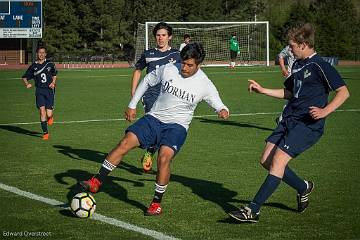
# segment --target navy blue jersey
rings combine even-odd
[[[318,54],[315,54],[305,59],[295,61],[295,62],[292,68],[292,74],[284,81],[285,88],[293,94],[293,96],[289,101],[283,112],[283,117],[302,121],[307,124],[311,125],[311,128],[321,130],[324,128],[325,119],[316,120],[311,117],[309,113],[309,107],[313,106],[323,108],[327,105],[329,92],[337,89],[345,85],[344,81],[336,70],[328,63],[323,60]]]
[[[147,74],[153,71],[159,67],[167,64],[171,62],[174,63],[181,63],[180,52],[176,49],[170,49],[164,52],[159,51],[157,48],[152,48],[154,49],[145,50],[135,65],[135,69],[142,70],[147,67],[146,72]],[[143,99],[143,103],[145,108],[145,112],[149,111],[156,100],[160,92],[161,84],[159,84],[148,88],[148,90],[144,94]]]
[[[164,52],[159,51],[157,48],[152,48],[154,49],[145,50],[135,65],[136,70],[137,69],[142,70],[145,68],[147,68],[146,72],[147,74],[151,72],[157,68],[168,63],[173,62],[181,62],[180,53],[177,49],[173,49],[171,48],[168,50]]]
[[[35,62],[31,64],[25,73],[22,77],[22,78],[26,78],[27,80],[34,79],[35,83],[36,88],[49,88],[49,84],[53,81],[53,76],[57,76],[57,71],[54,63],[47,60],[45,60],[42,64]]]

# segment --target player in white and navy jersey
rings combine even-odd
[[[349,96],[347,87],[338,72],[328,63],[323,60],[314,50],[314,27],[310,24],[302,24],[291,29],[288,34],[290,48],[296,59],[292,68],[292,74],[288,77],[284,83],[285,89],[272,89],[264,88],[254,80],[250,80],[249,90],[272,97],[288,99],[288,103],[283,112],[283,118],[273,132],[266,140],[266,144],[260,161],[263,167],[270,172],[252,201],[248,206],[242,208],[238,211],[234,211],[228,214],[233,218],[243,222],[257,222],[259,219],[260,208],[277,188],[282,180],[283,181],[297,191],[297,208],[298,212],[303,212],[309,206],[309,197],[314,187],[314,182],[304,180],[298,176],[288,166],[289,161],[315,144],[323,134],[325,122],[325,118],[343,104]],[[329,91],[335,91],[335,97],[328,103]]]
[[[131,96],[133,96],[138,85],[141,75],[142,70],[146,68],[146,72],[147,74],[153,71],[163,65],[170,63],[180,63],[180,55],[178,50],[170,47],[169,42],[172,37],[172,27],[164,22],[160,22],[156,24],[153,30],[153,34],[156,40],[157,47],[144,51],[140,58],[135,65],[135,68],[132,79]],[[148,88],[144,93],[142,97],[142,101],[144,108],[145,113],[149,112],[157,98],[159,94],[160,90],[160,84],[157,84]],[[147,172],[151,170],[152,166],[152,159],[156,149],[150,148],[145,152],[142,158],[142,162],[144,171]]]
[[[286,47],[282,49],[280,53],[278,55],[280,68],[284,77],[288,77],[291,73],[291,71],[293,64],[295,61],[296,60],[291,50],[289,45],[286,46]]]
[[[278,55],[279,59],[279,63],[281,71],[282,71],[282,74],[286,79],[289,75],[290,77],[292,67],[296,59],[295,58],[291,50],[289,45],[286,46],[286,47],[282,49],[280,53]],[[276,123],[279,123],[280,120],[281,122],[282,116],[281,114],[280,116],[275,119]],[[283,108],[287,107],[286,106],[285,104]]]
[[[27,89],[33,86],[27,81],[33,79],[35,82],[36,92],[35,90],[36,101],[36,105],[39,110],[40,114],[40,119],[41,127],[43,131],[43,140],[49,140],[48,125],[53,125],[53,112],[54,104],[55,88],[57,76],[57,71],[54,63],[46,59],[46,49],[43,45],[37,48],[37,61],[33,62],[22,77],[22,79]]]
[[[200,65],[206,55],[200,43],[190,43],[180,52],[182,64],[167,64],[146,75],[138,87],[124,115],[128,121],[132,121],[136,119],[136,107],[143,94],[149,87],[160,84],[161,88],[159,96],[150,111],[132,125],[125,130],[125,135],[118,145],[108,154],[99,171],[99,173],[87,181],[80,182],[81,186],[86,190],[96,193],[106,177],[121,161],[126,154],[133,148],[138,147],[145,149],[149,147],[155,147],[159,149],[158,153],[157,162],[158,169],[156,179],[154,198],[146,212],[145,215],[159,215],[162,211],[160,204],[163,195],[169,182],[170,176],[170,164],[175,155],[179,152],[185,141],[188,129],[194,114],[194,110],[201,101],[205,100],[218,114],[219,118],[227,119],[229,116],[229,110],[223,103],[215,86],[208,78],[204,72],[200,69]]]

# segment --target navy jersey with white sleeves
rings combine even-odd
[[[152,48],[154,49],[145,50],[135,65],[135,68],[139,70],[144,70],[142,69],[146,68],[146,72],[147,74],[153,71],[163,65],[165,65],[169,63],[179,63],[181,62],[180,53],[177,49],[170,48],[166,51],[162,52],[156,48]],[[144,96],[145,100],[148,96],[150,98],[155,95],[156,96],[158,95],[160,90],[160,86],[158,84],[157,86],[153,86],[148,89]]]
[[[314,53],[314,54],[305,59],[295,61],[292,68],[292,75],[287,78],[284,83],[286,89],[292,93],[293,95],[289,101],[283,112],[283,118],[290,118],[302,121],[310,126],[314,129],[323,130],[325,119],[314,120],[309,113],[309,107],[313,106],[323,108],[327,105],[329,92],[337,89],[345,85],[345,83],[335,68],[321,58],[318,54]]]
[[[22,78],[26,78],[27,80],[34,79],[35,83],[36,88],[44,88],[44,89],[48,88],[51,83],[53,79],[53,77],[57,75],[57,71],[54,63],[50,61],[46,60],[41,64],[37,62],[33,62],[22,77]]]
[[[161,89],[158,98],[151,109],[148,113],[164,123],[176,123],[181,125],[186,129],[188,129],[193,117],[193,114],[199,102],[205,100],[217,113],[223,109],[229,110],[223,103],[215,86],[208,78],[204,72],[200,69],[191,77],[184,78],[181,74],[180,70],[181,64],[167,64],[146,75],[139,85],[134,96],[129,104],[129,108],[135,109],[138,102],[143,94],[147,89],[150,86],[161,84]]]

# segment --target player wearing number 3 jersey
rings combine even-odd
[[[53,125],[53,116],[54,100],[56,80],[57,71],[54,63],[46,59],[46,48],[42,46],[37,48],[37,61],[33,62],[22,77],[24,83],[26,88],[30,88],[33,86],[27,81],[33,79],[35,82],[36,92],[35,90],[36,101],[36,105],[39,110],[41,127],[43,131],[43,140],[49,140],[48,125]]]

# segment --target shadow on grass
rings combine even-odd
[[[42,134],[41,132],[31,131],[30,131],[26,129],[21,128],[17,126],[7,125],[1,125],[0,128],[1,129],[20,134],[36,137],[41,138]]]
[[[192,192],[204,200],[215,203],[223,209],[223,211],[227,213],[238,209],[239,204],[247,205],[250,201],[236,199],[237,192],[231,190],[224,187],[222,183],[184,176],[175,174],[171,174],[170,182],[177,182],[192,190]],[[127,190],[119,185],[117,182],[128,182],[133,183],[135,187],[143,187],[145,181],[155,181],[156,172],[153,171],[145,175],[154,175],[154,180],[144,179],[139,179],[135,181],[117,177],[108,176],[106,181],[101,188],[101,192],[103,192],[114,198],[130,204],[144,211],[145,211],[147,207],[138,202],[128,198]],[[75,149],[68,146],[54,145],[54,147],[58,149],[59,152],[73,159],[95,161],[93,162],[102,163],[106,155],[105,153],[87,149]],[[94,174],[80,170],[68,170],[67,172],[58,174],[55,175],[55,179],[62,184],[67,185],[67,183],[63,180],[66,176],[77,180],[78,181],[89,179]],[[117,168],[139,176],[144,176],[145,174],[142,168],[137,167],[124,161],[123,160]],[[77,184],[69,187],[69,192],[67,196],[69,202],[75,194],[82,191]],[[266,203],[263,205],[282,209],[290,211],[296,211],[296,210],[279,203]],[[228,220],[220,220],[220,222],[226,221]],[[235,203],[238,206],[234,206]]]
[[[84,149],[72,148],[71,146],[57,145],[53,145],[54,148],[58,149],[58,152],[70,158],[80,160],[85,159],[83,160],[88,160],[96,162],[101,163],[103,162],[107,154],[107,153],[92,150]]]
[[[211,124],[215,124],[233,126],[245,128],[253,128],[262,130],[267,131],[272,131],[275,129],[268,128],[246,123],[242,123],[234,121],[232,121],[226,120],[228,121],[221,120],[217,120],[205,118],[195,118],[198,120],[202,123]],[[274,124],[275,126],[275,121]]]
[[[132,183],[134,187],[143,187],[144,183],[139,181],[135,181],[117,177],[108,176],[106,180],[101,188],[99,192],[103,192],[114,198],[118,199],[139,209],[145,212],[147,208],[146,206],[134,200],[128,198],[128,191],[123,187],[118,184],[118,182],[123,182]],[[57,182],[64,185],[68,185],[68,189],[67,198],[69,203],[70,203],[74,195],[80,192],[83,192],[83,190],[78,183],[73,185],[69,185],[69,183],[65,181],[65,178],[70,178],[74,179],[78,182],[83,180],[88,179],[93,175],[86,171],[75,169],[70,169],[65,172],[56,174],[54,177]]]

